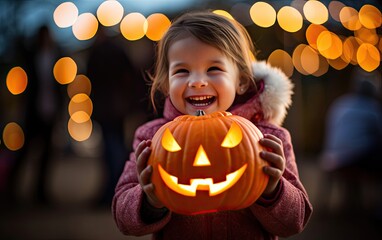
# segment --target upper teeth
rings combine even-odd
[[[198,96],[194,97],[189,97],[190,100],[200,101],[203,100],[210,99],[213,97],[211,96]]]

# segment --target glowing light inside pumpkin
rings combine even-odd
[[[238,145],[241,141],[243,137],[242,132],[240,127],[237,123],[233,122],[228,132],[221,145],[222,147],[231,148],[232,148]]]
[[[182,195],[186,196],[195,197],[197,190],[205,191],[209,191],[209,196],[215,196],[227,190],[233,186],[241,177],[247,168],[247,164],[243,165],[240,169],[236,170],[236,171],[226,175],[226,180],[222,182],[217,183],[213,183],[213,179],[209,178],[199,179],[200,178],[190,180],[190,185],[182,184],[178,184],[178,178],[169,174],[164,170],[160,164],[158,164],[159,173],[161,177],[167,186],[174,191]]]
[[[194,161],[193,166],[210,166],[211,164],[203,147],[200,145],[199,147]]]
[[[163,148],[170,152],[176,152],[181,150],[181,148],[171,133],[169,129],[166,129],[162,137],[162,144]]]

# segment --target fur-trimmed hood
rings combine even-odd
[[[262,105],[265,120],[269,120],[277,125],[281,125],[283,122],[286,116],[288,108],[291,106],[292,102],[291,98],[293,93],[293,88],[294,86],[290,79],[279,69],[271,66],[264,61],[253,63],[253,69],[255,80],[264,80],[264,91],[260,95],[260,101]]]
[[[253,63],[253,69],[254,77],[259,88],[259,92],[244,103],[235,105],[228,110],[233,114],[242,116],[254,122],[267,121],[276,125],[281,126],[286,116],[288,109],[292,103],[293,85],[291,81],[280,69],[273,67],[264,61],[257,61]],[[164,110],[164,117],[167,119],[172,119],[182,114],[177,111],[168,98],[167,97]]]
[[[255,80],[258,87],[258,93],[243,104],[234,106],[229,110],[234,114],[242,116],[255,122],[263,121],[267,121],[276,125],[281,126],[286,116],[288,108],[289,108],[292,102],[291,96],[292,96],[294,86],[291,81],[280,69],[273,67],[264,61],[258,61],[253,63],[253,71]]]

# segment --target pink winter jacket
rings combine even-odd
[[[130,160],[126,162],[124,170],[117,185],[112,207],[113,215],[117,225],[121,232],[127,235],[143,235],[152,234],[153,239],[163,239],[167,240],[174,239],[216,239],[221,240],[230,239],[278,239],[278,236],[287,237],[301,232],[306,225],[312,213],[312,208],[305,190],[299,178],[297,166],[289,132],[280,126],[286,114],[286,110],[291,103],[292,85],[287,77],[279,70],[271,67],[262,61],[253,64],[255,78],[260,88],[259,93],[252,97],[244,103],[233,106],[229,111],[233,114],[242,116],[252,121],[264,133],[270,133],[280,138],[283,142],[286,165],[285,171],[278,186],[278,191],[272,199],[265,199],[261,197],[252,205],[245,209],[233,211],[226,211],[190,216],[176,214],[166,209],[156,209],[148,205],[145,200],[144,193],[139,183],[136,168],[136,160],[133,152],[130,156]],[[164,110],[164,117],[147,123],[139,127],[136,131],[133,145],[134,150],[142,140],[151,139],[157,130],[164,124],[181,115],[167,98]],[[149,221],[141,215],[153,216]]]

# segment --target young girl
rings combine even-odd
[[[256,62],[252,54],[252,42],[245,29],[237,22],[210,12],[194,12],[185,14],[175,21],[158,44],[157,61],[151,92],[152,102],[158,91],[167,96],[162,118],[151,121],[138,128],[135,135],[134,146],[135,152],[128,161],[117,185],[112,207],[114,218],[120,230],[126,235],[140,235],[153,234],[154,239],[275,239],[279,236],[285,237],[301,232],[307,223],[312,213],[312,207],[299,177],[289,132],[281,126],[291,101],[292,85],[289,79],[280,71],[271,67],[263,62]],[[152,167],[146,165],[151,152],[150,146],[152,137],[161,126],[182,114],[194,115],[200,109],[207,113],[226,110],[233,114],[242,116],[252,121],[263,133],[264,137],[260,142],[268,151],[261,152],[260,156],[269,163],[269,167],[264,167],[263,171],[270,176],[267,187],[261,197],[252,205],[246,209],[188,216],[174,213],[165,208],[155,195],[154,186],[151,182]]]

